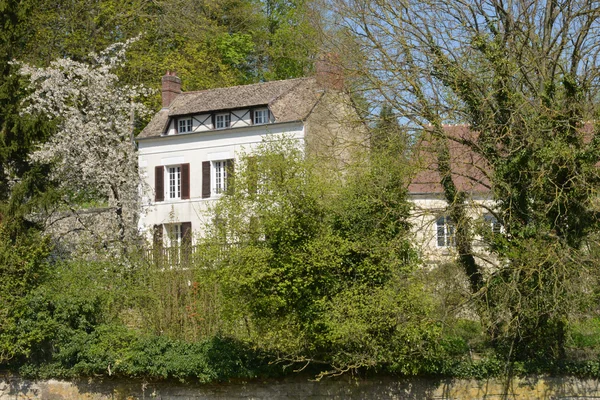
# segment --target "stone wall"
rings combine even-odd
[[[345,377],[314,382],[305,378],[198,385],[174,383],[152,383],[130,380],[96,379],[73,381],[48,380],[44,381],[33,381],[6,374],[0,376],[0,399],[39,399],[52,400],[75,399],[100,400],[137,399],[185,400],[200,399],[206,400],[219,399],[355,399],[493,399],[573,399],[577,398],[600,399],[600,385],[598,380],[589,380],[567,377],[539,377],[479,380],[401,379],[383,378],[379,379],[357,380]]]

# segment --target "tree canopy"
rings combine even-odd
[[[436,160],[449,214],[456,223],[458,261],[469,279],[473,295],[480,303],[480,315],[489,322],[491,335],[515,351],[514,356],[524,358],[541,354],[560,357],[565,345],[565,320],[576,306],[573,300],[586,291],[584,281],[595,276],[595,268],[589,261],[587,246],[599,227],[597,205],[600,152],[600,136],[597,124],[600,11],[594,1],[534,1],[504,2],[492,0],[446,1],[429,0],[421,2],[343,0],[331,2],[339,13],[339,21],[360,51],[339,51],[355,57],[347,59],[348,68],[361,78],[363,88],[377,100],[384,99],[415,132],[414,136],[427,137],[436,151]],[[469,193],[463,192],[453,179],[448,146],[453,140],[465,146],[484,160],[483,172],[494,203],[491,210],[504,227],[502,234],[487,237],[487,249],[496,256],[492,273],[485,270],[485,262],[477,258],[472,247],[475,231],[468,211]],[[470,135],[452,136],[444,126],[457,123],[468,124]],[[547,332],[542,341],[536,332]],[[549,346],[553,351],[543,351],[540,346]]]
[[[429,315],[431,304],[413,274],[417,265],[416,250],[411,246],[408,219],[410,207],[406,197],[404,164],[395,156],[402,146],[398,136],[380,141],[380,151],[365,163],[364,155],[342,172],[324,168],[292,140],[265,142],[237,167],[233,192],[219,201],[213,211],[204,246],[229,243],[231,247],[224,253],[220,248],[210,262],[217,267],[222,280],[226,307],[225,312],[237,326],[241,318],[246,322],[248,339],[264,348],[279,353],[282,362],[332,365],[334,373],[383,364],[394,365],[393,369],[409,374],[419,369],[419,362],[431,356],[439,330]]]

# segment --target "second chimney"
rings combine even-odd
[[[344,82],[343,71],[339,59],[339,55],[328,53],[319,58],[316,62],[315,68],[317,83],[320,87],[341,91],[344,87]]]
[[[181,93],[181,78],[177,77],[175,72],[167,71],[165,75],[162,78],[162,108],[168,108],[173,100],[177,95]]]

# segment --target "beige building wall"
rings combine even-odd
[[[419,250],[422,259],[425,264],[432,265],[454,261],[457,255],[455,246],[438,246],[437,218],[441,216],[447,215],[447,203],[441,194],[411,194],[409,198],[413,205],[411,216],[412,232],[412,241]],[[491,229],[484,220],[484,215],[489,214],[489,209],[493,209],[493,201],[486,196],[472,196],[467,205],[473,229]],[[485,250],[484,244],[480,236],[475,235],[473,249],[478,262],[488,269],[496,267],[498,261],[492,257]]]
[[[368,148],[368,129],[361,120],[350,98],[346,93],[335,91],[326,91],[307,118],[305,124],[307,154],[313,155],[331,163],[330,167],[342,168]]]

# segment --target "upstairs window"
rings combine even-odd
[[[192,118],[187,118],[183,119],[179,119],[177,122],[178,123],[177,130],[178,133],[187,133],[192,132],[193,129]]]
[[[254,111],[253,116],[253,124],[257,125],[261,124],[265,124],[269,122],[269,110],[267,109],[259,109]]]
[[[231,189],[232,179],[234,172],[234,159],[224,159],[226,160],[206,161],[202,163],[202,198],[206,198],[217,197]]]
[[[185,164],[166,166],[155,166],[155,202],[161,202],[167,200],[185,200],[190,199],[190,163],[183,163]]]
[[[228,170],[229,160],[222,160],[218,161],[213,161],[213,176],[214,176],[212,188],[212,195],[219,195],[227,191],[228,177]]]
[[[217,114],[215,117],[215,129],[224,129],[230,127],[231,121],[231,116],[228,112],[223,114]]]
[[[181,198],[181,166],[170,166],[166,168],[168,181],[168,185],[167,198],[172,200]]]
[[[441,216],[436,219],[437,235],[437,247],[452,247],[456,245],[455,238],[455,226],[451,218],[447,216]]]

